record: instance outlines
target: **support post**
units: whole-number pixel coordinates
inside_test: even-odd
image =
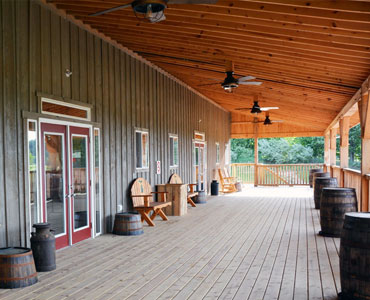
[[[255,117],[254,130],[254,135],[255,133],[254,142],[254,186],[257,187],[258,185],[258,122],[257,124],[258,119],[256,118]]]
[[[329,131],[325,134],[324,139],[324,162],[325,170],[326,172],[330,171],[330,133]]]
[[[330,166],[336,165],[336,140],[337,130],[336,128],[332,128],[330,131]],[[332,170],[331,166],[330,169],[331,175],[333,175],[331,171],[333,171]]]
[[[339,183],[341,187],[344,187],[344,174],[343,169],[349,167],[349,129],[350,117],[343,117],[340,121],[339,123],[340,127],[340,165],[341,169],[340,176],[340,181]]]
[[[360,115],[361,133],[362,145],[361,150],[362,154],[361,159],[361,173],[362,177],[361,184],[361,195],[358,195],[359,203],[359,210],[365,212],[369,211],[369,184],[365,174],[370,174],[370,114],[369,101],[370,103],[369,81],[362,86],[361,97],[361,101],[358,102],[359,114]]]

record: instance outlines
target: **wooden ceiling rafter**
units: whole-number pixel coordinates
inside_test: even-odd
[[[116,6],[127,2],[119,0],[49,0],[59,8],[122,45],[127,47],[174,76],[231,112],[232,122],[243,122],[254,117],[234,109],[247,103],[252,106],[253,95],[257,95],[262,106],[280,106],[279,110],[272,112],[275,119],[283,119],[284,123],[261,129],[261,136],[279,136],[283,134],[293,136],[299,134],[322,135],[329,124],[338,114],[369,74],[370,68],[370,1],[342,1],[281,0],[245,0],[241,1],[219,0],[216,5],[168,5],[166,12],[167,20],[157,24],[139,23],[130,8],[97,17],[88,17],[88,13]],[[241,86],[232,94],[226,94],[218,84],[207,86],[201,85],[224,79],[224,65],[227,60],[234,61],[236,77],[244,75],[252,75],[262,82],[262,86]],[[253,124],[235,124],[231,124],[232,137],[245,137],[253,132]],[[351,124],[356,122],[356,116],[351,118]]]

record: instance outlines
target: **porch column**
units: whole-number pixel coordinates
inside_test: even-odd
[[[254,130],[254,135],[255,133],[254,142],[254,186],[256,187],[258,184],[258,122],[257,124],[258,119],[256,118],[255,117]]]
[[[339,123],[340,127],[340,164],[341,170],[340,183],[339,183],[341,187],[344,187],[344,176],[343,169],[349,167],[348,159],[349,149],[349,125],[350,117],[343,117],[340,121]]]
[[[325,170],[326,172],[330,171],[330,136],[330,132],[328,131],[329,132],[325,133],[324,140],[324,163],[326,170]]]
[[[330,131],[330,165],[336,165],[336,142],[337,128],[332,128]]]
[[[370,114],[369,101],[370,103],[369,94],[369,82],[368,82],[362,86],[361,99],[358,103],[359,113],[360,117],[362,146],[361,151],[361,172],[362,176],[361,187],[361,195],[358,195],[359,203],[359,210],[364,211],[369,211],[369,182],[365,175],[370,173]]]

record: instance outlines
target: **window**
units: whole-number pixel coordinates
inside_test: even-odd
[[[139,169],[145,169],[149,168],[149,134],[147,130],[136,130],[135,138],[136,140],[136,168]]]
[[[61,101],[50,99],[45,98],[41,98],[41,112],[47,114],[58,116],[67,117],[81,120],[85,120],[90,121],[90,108],[79,105]]]
[[[170,135],[170,167],[177,167],[178,165],[178,136],[176,135]]]
[[[38,162],[38,155],[37,132],[37,121],[27,121],[28,129],[27,137],[28,145],[28,165],[29,187],[30,214],[30,222],[31,228],[33,224],[34,224],[39,222],[39,218],[38,185],[38,172],[37,168]]]
[[[220,146],[218,142],[216,142],[216,164],[219,164],[220,162]]]

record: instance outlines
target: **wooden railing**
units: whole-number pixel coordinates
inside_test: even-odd
[[[309,170],[314,168],[318,168],[322,167],[322,164],[287,164],[273,165],[259,164],[256,166],[250,163],[248,164],[231,164],[231,172],[232,176],[237,177],[240,182],[245,183],[253,183],[256,185],[268,186],[273,185],[309,185]],[[254,177],[255,173],[255,167],[257,168],[257,176],[256,181]]]
[[[231,176],[235,177],[241,182],[244,184],[253,184],[254,182],[254,166],[256,166],[252,163],[233,163],[235,164],[231,164]]]

